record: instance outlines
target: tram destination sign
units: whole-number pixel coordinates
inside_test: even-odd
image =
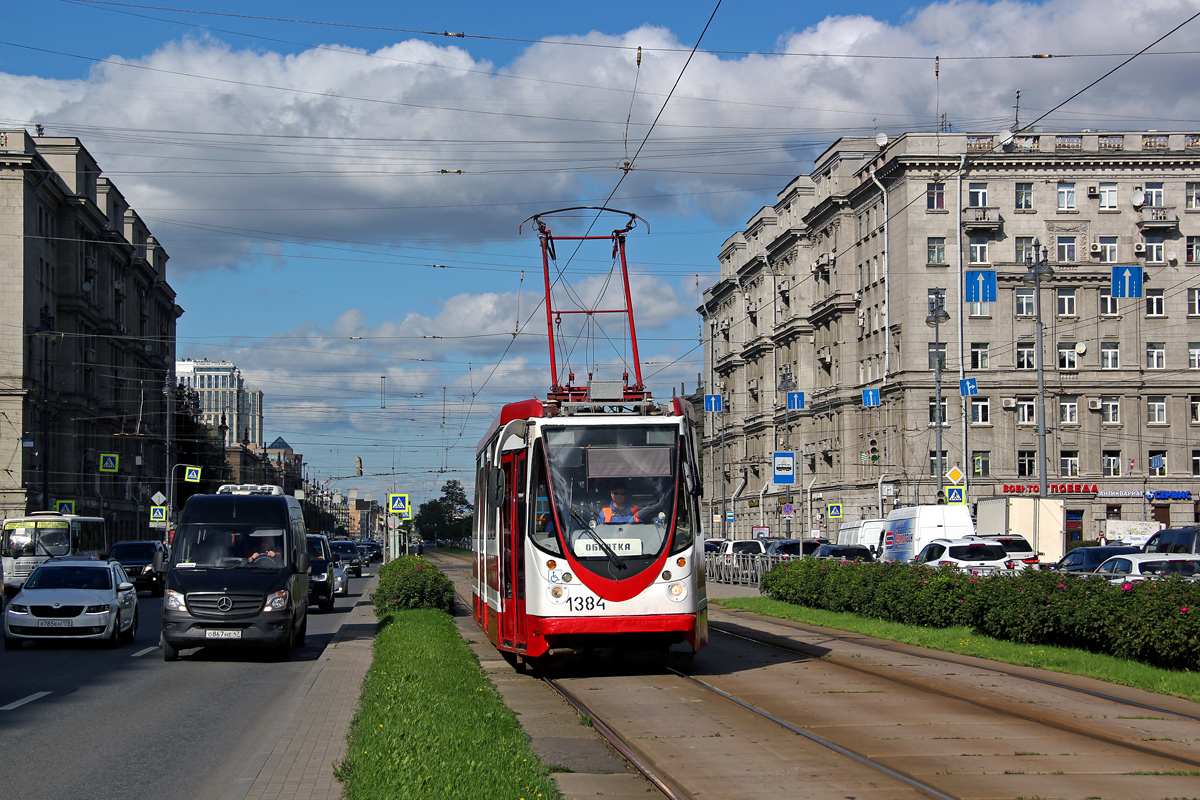
[[[642,543],[640,539],[623,539],[603,539],[604,544],[614,553],[619,556],[642,556]],[[574,547],[574,555],[582,557],[604,557],[608,555],[600,544],[591,538],[583,537],[576,541]]]

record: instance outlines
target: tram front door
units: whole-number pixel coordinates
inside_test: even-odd
[[[527,480],[527,457],[524,451],[503,455],[502,463],[507,489],[502,517],[501,536],[501,559],[503,611],[501,615],[501,641],[503,645],[521,650],[525,649],[527,634],[525,599],[525,571],[524,546],[528,499],[526,486]]]

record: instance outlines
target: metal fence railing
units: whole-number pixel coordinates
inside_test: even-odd
[[[732,554],[706,553],[705,563],[706,569],[706,580],[711,582],[747,586],[758,586],[761,576],[777,564],[790,560],[791,556],[770,556],[763,554]]]

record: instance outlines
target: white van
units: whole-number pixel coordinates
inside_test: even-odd
[[[883,550],[879,557],[880,561],[910,561],[927,544],[935,539],[961,539],[973,536],[975,531],[969,508],[964,505],[918,505],[894,510],[888,515],[883,540]]]
[[[837,537],[836,544],[844,546],[861,545],[870,548],[873,554],[878,554],[882,547],[883,532],[886,526],[887,519],[877,519],[861,520],[845,522],[840,526]]]

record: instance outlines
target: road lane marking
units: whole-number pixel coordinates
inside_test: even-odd
[[[11,711],[23,705],[53,693],[48,691],[44,691],[42,692],[38,692],[4,706],[0,707],[0,711]]]
[[[160,648],[157,646],[152,646],[132,654],[131,657],[135,658],[143,656],[156,651]]]

